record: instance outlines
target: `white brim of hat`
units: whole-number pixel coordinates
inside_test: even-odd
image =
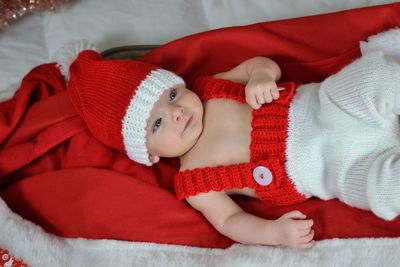
[[[146,131],[147,121],[150,116],[151,111],[153,107],[165,90],[181,85],[186,85],[182,78],[171,72],[163,69],[157,69],[150,72],[144,80],[140,84],[137,89],[136,94],[132,97],[122,123],[122,134],[124,146],[127,154],[129,158],[137,162],[149,166],[153,165],[152,164],[149,159],[149,154],[146,145]]]

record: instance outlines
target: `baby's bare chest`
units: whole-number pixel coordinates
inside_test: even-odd
[[[203,122],[204,127],[202,135],[195,146],[185,158],[181,166],[184,169],[190,169],[206,167],[224,166],[229,165],[250,162],[251,125],[252,117],[252,109],[246,104],[241,104],[232,100],[220,99],[213,99],[205,103],[205,112]],[[248,188],[242,188],[225,191],[229,194],[241,194],[253,197],[257,197],[254,189]]]
[[[214,99],[205,102],[204,126],[202,136],[198,145],[204,148],[201,154],[209,156],[205,159],[204,165],[210,166],[227,165],[249,162],[250,153],[251,131],[252,110],[247,104],[243,104],[232,100],[224,99]]]

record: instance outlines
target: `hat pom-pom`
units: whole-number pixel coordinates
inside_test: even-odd
[[[67,81],[69,80],[69,68],[70,66],[77,57],[79,53],[85,50],[93,50],[97,51],[97,49],[94,44],[89,41],[90,40],[83,39],[81,40],[74,40],[67,43],[56,52],[53,58],[61,72]]]

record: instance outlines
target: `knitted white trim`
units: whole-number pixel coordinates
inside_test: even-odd
[[[79,53],[85,50],[93,50],[98,51],[94,44],[92,44],[89,40],[83,39],[81,40],[74,40],[67,42],[64,46],[57,50],[53,58],[65,79],[67,82],[69,79],[69,67],[77,57]]]
[[[153,165],[149,160],[149,156],[146,144],[146,130],[145,130],[150,113],[154,105],[160,97],[163,92],[168,89],[180,85],[185,85],[183,79],[171,72],[162,69],[158,69],[150,72],[150,73],[141,83],[138,87],[136,93],[129,104],[128,109],[123,119],[122,132],[124,146],[129,158],[135,161],[148,166]]]

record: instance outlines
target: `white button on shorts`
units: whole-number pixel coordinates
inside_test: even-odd
[[[260,185],[265,186],[269,185],[272,181],[273,176],[270,170],[267,168],[263,166],[257,166],[253,171],[253,177],[256,182]]]

